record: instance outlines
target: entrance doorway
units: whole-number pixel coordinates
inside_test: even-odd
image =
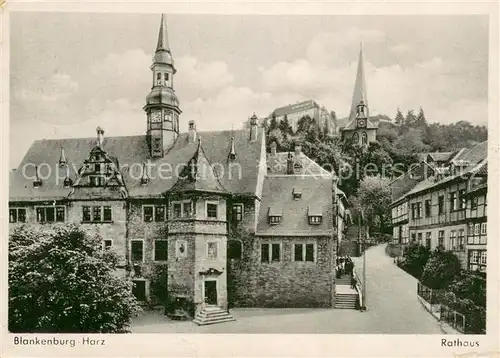
[[[206,280],[208,281],[204,281],[204,291],[205,303],[209,305],[217,305],[217,281],[213,280]]]

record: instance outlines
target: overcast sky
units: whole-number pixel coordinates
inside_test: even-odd
[[[343,16],[167,15],[169,39],[177,70],[174,85],[181,104],[181,130],[186,130],[188,120],[195,119],[198,130],[211,130],[237,128],[254,112],[259,116],[267,116],[274,108],[301,100],[314,99],[343,117],[348,115],[353,88],[360,41],[363,41],[368,99],[372,114],[382,113],[394,117],[398,106],[403,110],[424,108],[428,121],[447,123],[465,119],[475,124],[487,124],[488,36],[487,16]],[[32,13],[18,13],[11,13],[11,101],[10,114],[11,166],[16,167],[33,140],[44,138],[79,137],[93,137],[97,125],[104,127],[107,136],[145,134],[146,122],[142,108],[151,85],[152,76],[149,69],[156,44],[160,18],[160,14]]]

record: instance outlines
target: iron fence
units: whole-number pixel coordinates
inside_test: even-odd
[[[440,320],[445,322],[461,333],[466,333],[466,316],[452,309],[445,305],[441,304],[440,311]]]

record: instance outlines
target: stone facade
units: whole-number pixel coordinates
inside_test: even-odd
[[[253,237],[250,240],[243,242],[242,260],[230,260],[229,265],[232,285],[234,290],[232,297],[234,306],[251,307],[332,307],[333,302],[335,245],[331,237],[318,238],[312,240],[302,237]],[[293,254],[293,245],[313,243],[315,252],[314,262],[295,262]],[[280,260],[276,262],[262,262],[261,251],[261,244],[280,243]]]

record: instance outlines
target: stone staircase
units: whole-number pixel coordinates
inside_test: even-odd
[[[217,306],[205,306],[194,318],[193,322],[201,326],[206,325],[226,322],[235,321],[234,317],[227,311]]]
[[[343,275],[343,276],[335,280],[335,303],[334,308],[343,309],[356,309],[356,304],[358,297],[357,290],[351,288],[351,277],[348,275]]]

